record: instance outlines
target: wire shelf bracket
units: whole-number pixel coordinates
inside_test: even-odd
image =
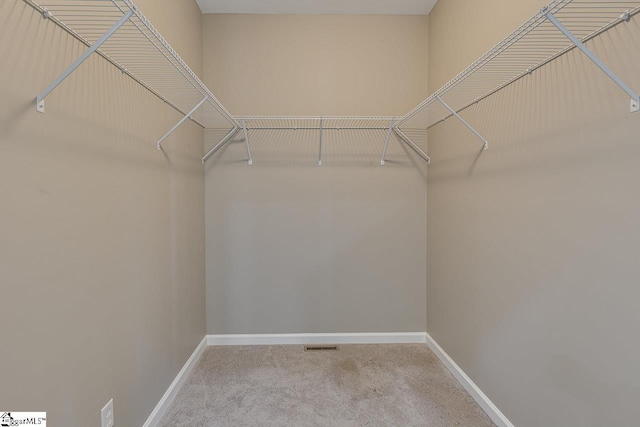
[[[488,149],[488,141],[477,131],[464,119],[439,96],[436,95],[436,99],[448,110],[465,126],[484,143],[483,147],[484,151]]]
[[[202,159],[202,164],[203,164],[220,149],[236,135],[240,131],[240,127],[236,126],[221,140],[209,151],[206,153]]]
[[[248,157],[248,165],[252,167],[253,163],[250,146],[247,130],[246,123],[244,119],[242,119],[242,125],[244,136],[244,138],[246,145]]]
[[[319,134],[319,149],[318,166],[322,166],[322,152],[323,132],[323,123],[324,119],[322,117],[320,121]]]
[[[556,18],[547,6],[541,10],[545,17],[597,66],[616,84],[626,93],[631,97],[630,106],[630,112],[636,112],[640,111],[640,96],[616,74],[593,52]],[[625,21],[629,21],[630,17],[629,12],[626,12],[619,18]]]
[[[406,144],[413,150],[429,164],[432,163],[430,157],[416,144],[398,127],[394,127],[393,129],[397,136],[399,136],[402,141]]]
[[[201,101],[188,113],[172,128],[157,142],[157,149],[160,150],[162,142],[167,138],[182,124],[188,119],[191,119],[193,114],[209,99],[208,95]]]
[[[383,153],[380,162],[383,167],[385,163],[386,156],[391,138],[393,132],[395,120],[396,119],[392,119],[390,123],[389,128],[387,134],[386,141],[384,146]]]
[[[134,13],[134,9],[129,9],[113,26],[94,43],[73,63],[59,76],[40,94],[36,97],[36,108],[38,112],[43,113],[45,112],[45,98],[52,92],[84,62],[118,30],[128,21]],[[48,19],[51,17],[51,13],[45,9],[42,16]]]

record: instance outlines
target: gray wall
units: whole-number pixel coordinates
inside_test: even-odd
[[[3,410],[47,412],[50,426],[99,426],[101,409],[111,397],[115,399],[115,421],[118,426],[141,426],[205,333],[204,234],[204,183],[201,163],[203,130],[188,122],[164,145],[165,152],[155,151],[155,140],[181,116],[98,56],[92,57],[48,98],[46,115],[35,111],[35,96],[84,50],[83,46],[20,0],[0,1],[0,251],[0,299],[2,303],[0,369],[0,400]],[[201,14],[195,2],[155,1],[136,2],[197,71],[201,71]]]
[[[388,164],[383,169],[379,163],[385,137],[385,131],[325,131],[324,166],[317,168],[318,133],[313,131],[288,131],[270,132],[250,131],[254,167],[247,166],[244,142],[240,135],[206,164],[207,292],[207,332],[212,334],[231,333],[293,333],[388,332],[424,331],[426,319],[425,287],[426,227],[426,167],[418,158],[393,140]],[[205,81],[234,114],[291,115],[402,115],[427,95],[427,17],[343,16],[270,16],[206,15],[204,21],[204,47]]]
[[[629,99],[577,51],[573,51],[463,113],[491,141],[489,150],[479,155],[480,143],[453,119],[435,127],[429,136],[429,150],[433,160],[428,175],[428,331],[516,426],[635,426],[640,416],[640,372],[637,368],[639,312],[638,255],[640,251],[639,146],[640,116],[629,113]],[[430,17],[430,84],[432,91],[510,31],[540,8],[541,2],[496,0],[476,5],[462,0],[440,0]],[[588,44],[633,87],[640,91],[640,20],[636,17],[630,23],[618,26]]]

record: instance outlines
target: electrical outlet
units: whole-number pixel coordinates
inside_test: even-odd
[[[114,417],[113,398],[104,406],[101,411],[101,427],[114,427]]]

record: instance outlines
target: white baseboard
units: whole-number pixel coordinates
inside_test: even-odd
[[[412,333],[322,333],[300,334],[246,334],[232,335],[228,334],[218,335],[207,335],[207,342],[209,346],[257,345],[278,345],[301,344],[382,344],[405,343],[425,343],[426,339],[426,332],[414,332]]]
[[[205,336],[194,351],[160,400],[142,427],[156,427],[175,397],[177,393],[186,380],[207,346],[207,337]]]
[[[447,368],[461,384],[498,427],[515,427],[507,418],[491,401],[455,362],[439,345],[427,332],[426,335],[426,343]]]

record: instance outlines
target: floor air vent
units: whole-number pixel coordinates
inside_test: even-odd
[[[305,351],[337,351],[339,346],[335,345],[308,345],[310,346],[305,346]]]

